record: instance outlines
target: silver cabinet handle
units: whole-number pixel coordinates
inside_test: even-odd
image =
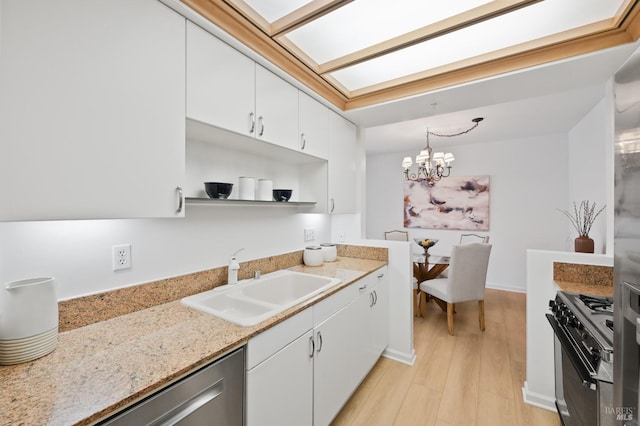
[[[260,126],[260,130],[258,136],[263,136],[265,128],[263,116],[259,116],[258,119],[258,121]]]
[[[322,335],[320,331],[318,331],[317,334],[317,336],[319,343],[318,347],[316,351],[317,352],[319,353],[322,349],[323,343]]]
[[[364,285],[360,287],[359,286],[359,290],[365,290],[367,287],[366,283],[365,285]]]
[[[180,406],[152,422],[150,425],[157,426],[174,425],[178,423],[182,420],[213,400],[220,395],[221,395],[224,389],[223,384],[223,379],[221,379],[202,391],[192,398],[184,405]]]
[[[255,116],[253,112],[252,111],[249,115],[249,134],[251,134],[254,132],[255,128]]]
[[[306,141],[304,133],[302,133],[301,136],[301,150],[304,150],[306,146]]]
[[[370,309],[375,303],[374,304],[374,299],[373,292],[371,292],[370,294],[369,292],[370,302]]]
[[[183,190],[181,186],[178,186],[176,189],[178,197],[178,206],[176,212],[178,214],[182,213],[184,205],[184,201]]]
[[[384,273],[382,273],[378,275],[377,278],[379,278],[379,279],[384,277]]]
[[[331,205],[330,212],[333,212],[335,208],[335,202],[333,198],[331,198]]]
[[[373,292],[374,298],[374,305],[378,304],[377,303],[378,298],[377,293],[378,292],[374,290]]]
[[[315,342],[313,336],[313,335],[309,337],[309,345],[310,349],[309,358],[313,358],[315,350]]]

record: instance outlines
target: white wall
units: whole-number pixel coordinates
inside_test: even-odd
[[[303,228],[315,227],[316,244],[330,240],[330,215],[314,214],[298,214],[297,208],[272,206],[265,207],[201,206],[187,205],[185,219],[109,220],[31,222],[0,222],[0,284],[13,280],[39,276],[52,276],[56,278],[58,299],[64,299],[227,265],[230,254],[239,248],[246,248],[239,255],[240,262],[303,249],[308,244],[303,241]],[[111,245],[132,243],[132,266],[130,270],[112,271]]]
[[[566,204],[562,207],[572,212],[574,200],[578,206],[582,200],[588,200],[596,203],[598,209],[606,205],[608,206],[599,216],[593,226],[589,237],[594,238],[595,253],[613,254],[613,175],[613,113],[614,109],[612,92],[608,83],[607,94],[568,134],[569,152],[569,192]],[[577,238],[577,233],[567,220],[567,226],[571,234],[571,239]]]
[[[568,164],[567,134],[550,135],[489,143],[458,146],[453,150],[456,157],[452,173],[461,176],[490,174],[490,241],[493,245],[487,280],[488,287],[526,291],[525,269],[527,249],[564,250],[569,237],[564,216],[555,209],[566,205],[568,190]],[[421,147],[417,141],[415,152],[397,152],[367,157],[366,226],[366,238],[381,239],[385,230],[403,229],[403,190],[404,180],[400,165],[404,156],[414,156]],[[418,229],[408,229],[411,237],[429,237],[441,240],[430,251],[436,254],[450,253],[451,245],[458,242],[461,231]]]

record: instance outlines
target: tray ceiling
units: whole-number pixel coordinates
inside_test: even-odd
[[[640,35],[640,0],[429,0],[297,0],[279,1],[257,0],[180,0],[343,110],[352,109],[397,99],[636,41]]]

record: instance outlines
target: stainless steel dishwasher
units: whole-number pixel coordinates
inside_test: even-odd
[[[170,425],[193,426],[210,425],[239,426],[243,425],[244,367],[244,348],[240,348],[232,353],[197,371],[150,396],[122,412],[98,424],[101,425],[154,425]]]

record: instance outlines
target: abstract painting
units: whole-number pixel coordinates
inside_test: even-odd
[[[459,176],[443,178],[439,181],[430,183],[422,182],[405,181],[404,192],[404,228],[415,228],[463,230],[489,231],[489,175],[479,176]]]

